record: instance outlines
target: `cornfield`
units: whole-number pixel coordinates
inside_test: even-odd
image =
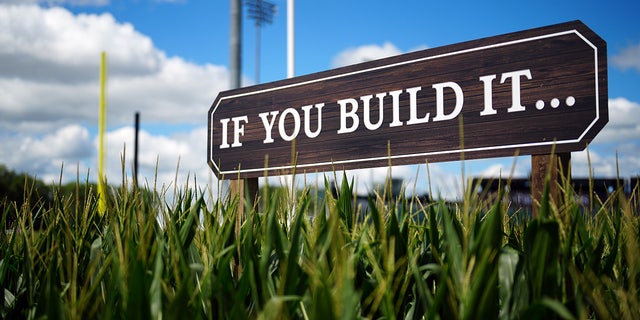
[[[367,210],[355,205],[353,183],[344,178],[336,195],[311,187],[299,190],[264,185],[254,207],[246,206],[244,216],[238,217],[241,199],[222,195],[217,198],[193,185],[175,191],[171,201],[166,201],[166,189],[111,187],[106,212],[99,212],[96,190],[78,188],[75,194],[63,195],[53,188],[54,200],[52,207],[26,202],[20,207],[8,204],[2,213],[2,226],[12,216],[14,220],[0,235],[0,275],[1,317],[8,319],[163,319],[503,319],[526,318],[565,319],[640,319],[640,224],[637,188],[630,196],[618,189],[590,209],[578,204],[568,183],[561,186],[563,202],[557,203],[544,194],[538,215],[534,219],[510,207],[504,196],[508,189],[493,197],[467,190],[461,203],[438,201],[424,203],[416,198],[402,196],[395,198],[385,191],[369,198]]]

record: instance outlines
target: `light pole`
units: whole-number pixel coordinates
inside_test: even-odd
[[[272,23],[274,15],[276,11],[276,5],[268,1],[262,0],[248,0],[245,2],[248,7],[249,18],[255,20],[256,32],[255,69],[255,73],[256,83],[260,83],[260,29],[263,25]]]
[[[230,12],[231,10],[230,19],[230,89],[235,89],[241,87],[241,45],[242,41],[241,37],[242,31],[242,4],[241,0],[230,0]]]
[[[287,78],[292,78],[295,74],[295,49],[294,45],[295,41],[294,22],[294,0],[288,0],[287,3]]]

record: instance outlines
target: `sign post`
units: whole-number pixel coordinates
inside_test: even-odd
[[[566,23],[419,51],[280,81],[221,92],[214,101],[208,113],[208,164],[219,178],[252,178],[267,175],[279,175],[294,172],[303,173],[385,166],[391,161],[394,165],[506,156],[519,155],[550,155],[552,148],[558,155],[584,149],[608,121],[606,43],[581,21]]]
[[[531,164],[532,168],[531,173],[532,210],[533,217],[537,216],[540,208],[540,202],[542,199],[545,183],[548,178],[549,188],[549,199],[559,205],[562,199],[560,200],[558,188],[566,179],[570,178],[570,165],[571,153],[567,153],[535,155],[531,155]]]

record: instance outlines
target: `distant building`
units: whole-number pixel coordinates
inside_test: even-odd
[[[638,176],[629,180],[629,183],[622,179],[610,178],[571,178],[571,185],[576,194],[577,202],[586,208],[591,205],[590,201],[600,201],[604,202],[614,191],[620,188],[627,194],[633,192],[637,187],[640,180]],[[520,208],[530,212],[533,203],[531,193],[531,182],[530,178],[501,179],[497,178],[474,178],[472,184],[477,193],[482,194],[488,197],[497,195],[499,188],[504,188],[508,200],[514,209]]]

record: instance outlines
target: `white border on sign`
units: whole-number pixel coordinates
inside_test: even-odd
[[[213,115],[222,101],[230,99],[286,89],[290,88],[353,75],[419,62],[441,58],[456,55],[512,45],[571,34],[575,34],[594,50],[594,56],[596,108],[596,117],[582,133],[578,138],[569,140],[552,141],[505,145],[429,152],[406,154],[389,156],[347,160],[321,162],[306,164],[296,164],[295,168],[302,168],[318,166],[337,165],[342,164],[414,157],[423,157],[436,155],[471,152],[507,149],[511,148],[532,147],[559,144],[575,143],[580,141],[596,123],[600,119],[599,109],[600,101],[598,75],[598,48],[578,31],[574,29],[546,35],[543,35],[500,43],[452,52],[376,67],[297,83],[255,91],[242,93],[221,98],[213,108],[210,121],[213,124]],[[213,159],[213,139],[211,139],[209,161],[221,175],[234,174],[238,174],[238,172],[260,172],[278,170],[285,170],[294,169],[293,165],[275,167],[221,171]],[[209,131],[210,138],[212,135],[213,126],[210,126]]]

